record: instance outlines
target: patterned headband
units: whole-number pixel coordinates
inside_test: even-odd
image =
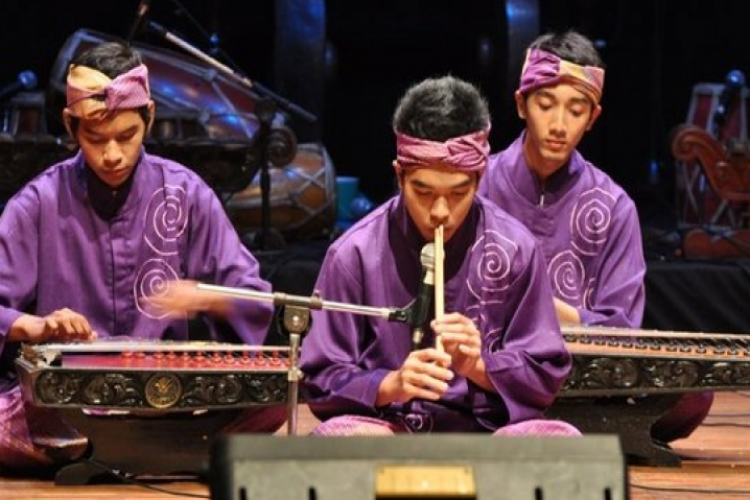
[[[601,99],[604,82],[604,68],[592,66],[582,66],[562,59],[556,55],[539,49],[531,49],[527,52],[521,75],[519,90],[523,94],[541,87],[550,86],[565,81],[574,84],[597,105]]]
[[[84,66],[70,65],[67,81],[67,107],[73,116],[84,119],[100,119],[117,110],[138,108],[148,104],[150,100],[150,93],[148,77],[148,71],[145,65],[140,65],[112,79],[97,70]]]
[[[432,166],[439,163],[449,165],[459,170],[470,172],[483,172],[486,167],[490,150],[488,139],[490,128],[489,128],[458,137],[452,138],[444,142],[439,142],[422,139],[403,134],[396,131],[397,147],[397,163],[404,169],[412,169]]]

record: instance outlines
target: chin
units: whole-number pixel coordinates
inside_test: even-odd
[[[569,152],[561,152],[559,153],[551,154],[547,154],[543,156],[544,163],[545,165],[545,169],[551,172],[557,171],[558,169],[568,161],[569,156]]]

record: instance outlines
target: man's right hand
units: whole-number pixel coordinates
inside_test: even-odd
[[[89,341],[96,339],[96,335],[86,317],[68,308],[64,308],[55,311],[44,317],[25,314],[19,317],[11,326],[8,337],[9,341],[38,343],[49,342]]]
[[[449,382],[455,375],[448,367],[451,362],[451,357],[447,353],[439,351],[433,348],[429,348],[411,352],[400,369],[391,372],[382,380],[375,405],[380,406],[396,402],[407,402],[416,398],[431,400],[437,400],[447,391]]]

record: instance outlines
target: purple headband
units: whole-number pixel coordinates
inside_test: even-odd
[[[103,117],[115,110],[134,109],[147,105],[150,101],[150,92],[147,67],[142,64],[112,79],[97,70],[84,66],[70,66],[67,82],[67,106],[75,117],[91,119]],[[104,99],[90,99],[94,97],[104,97]]]
[[[397,147],[397,163],[404,169],[411,169],[434,166],[439,163],[449,165],[459,170],[470,172],[483,172],[486,167],[490,150],[488,139],[490,128],[489,128],[458,137],[452,138],[444,142],[437,142],[413,137],[396,131]]]
[[[565,81],[569,82],[575,85],[592,100],[594,104],[598,104],[602,96],[604,81],[604,72],[603,68],[592,66],[582,66],[562,59],[556,55],[540,49],[531,49],[527,52],[521,76],[519,91],[524,94],[541,87],[550,86]]]

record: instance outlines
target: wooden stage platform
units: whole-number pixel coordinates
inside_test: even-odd
[[[673,443],[673,447],[684,459],[680,468],[660,467],[629,467],[629,491],[631,500],[686,500],[709,499],[737,500],[750,498],[750,392],[718,392],[714,406],[704,425],[689,438]],[[39,479],[0,478],[0,500],[61,500],[72,499],[162,500],[180,498],[209,498],[209,491],[206,485],[191,481],[149,482],[145,485],[116,485],[56,486],[52,481]],[[313,417],[302,411],[299,422],[299,434],[305,434],[315,423]]]

